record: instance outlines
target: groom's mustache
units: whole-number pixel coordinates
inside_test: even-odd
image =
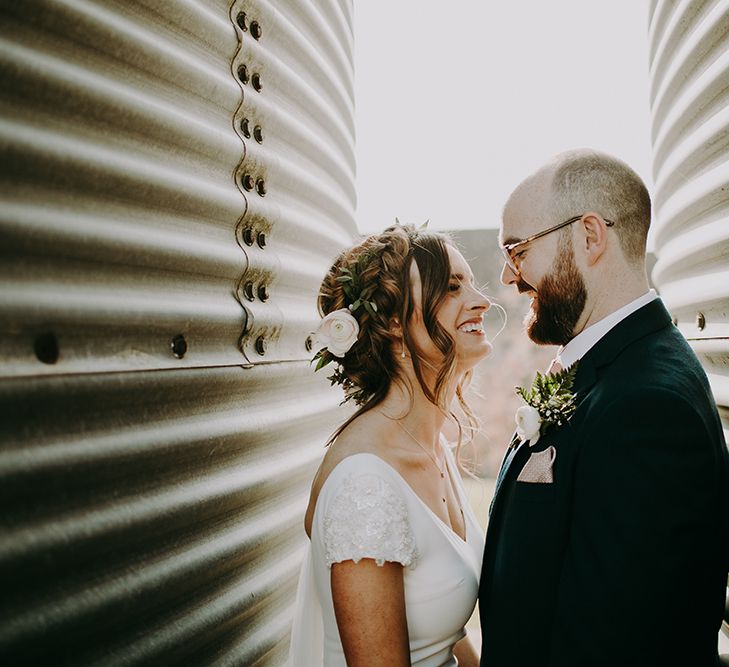
[[[521,278],[516,284],[517,289],[520,294],[530,291],[536,292],[536,289],[528,283]]]

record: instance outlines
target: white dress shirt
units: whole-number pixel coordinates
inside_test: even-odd
[[[585,329],[571,340],[568,344],[561,348],[557,355],[556,360],[562,367],[566,368],[583,357],[590,349],[614,327],[631,314],[657,298],[656,290],[650,289],[649,291]]]

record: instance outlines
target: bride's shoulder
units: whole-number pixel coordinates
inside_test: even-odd
[[[325,455],[317,475],[317,481],[320,487],[329,475],[336,470],[340,472],[342,468],[359,467],[381,469],[385,466],[394,466],[395,462],[390,459],[388,444],[392,436],[390,426],[375,418],[370,418],[366,413],[354,421],[339,435],[329,448]]]
[[[307,533],[310,533],[310,526],[316,506],[322,493],[329,495],[334,494],[345,484],[351,484],[353,479],[358,479],[363,483],[376,477],[392,484],[398,484],[399,477],[393,463],[387,460],[387,450],[384,446],[388,437],[387,430],[378,428],[376,423],[367,428],[366,423],[357,428],[347,428],[328,449],[313,480],[309,504],[306,515]]]
[[[387,463],[390,458],[390,442],[392,438],[392,425],[376,414],[365,413],[357,418],[342,431],[337,438],[330,446],[322,462],[321,468],[322,472],[329,472],[333,470],[349,458],[363,454],[369,454],[380,458]],[[378,464],[374,461],[373,466]]]
[[[378,476],[389,480],[396,471],[389,463],[376,454],[367,451],[353,453],[342,458],[329,470],[327,476],[322,481],[319,487],[320,491],[325,487],[331,488],[339,486],[345,478],[360,477],[371,475]]]

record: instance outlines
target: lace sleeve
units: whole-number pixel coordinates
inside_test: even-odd
[[[363,558],[373,558],[380,567],[386,561],[398,562],[405,566],[414,567],[417,556],[415,544],[408,518],[407,508],[404,501],[387,481],[378,475],[369,473],[357,475],[351,474],[346,477],[328,506],[323,523],[323,537],[326,564],[330,567],[333,563],[348,560],[356,562]]]

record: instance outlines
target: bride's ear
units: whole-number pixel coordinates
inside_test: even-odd
[[[389,332],[391,340],[391,344],[394,346],[400,346],[404,351],[404,340],[403,329],[401,324],[398,318],[394,317],[390,321]]]
[[[395,353],[403,359],[407,356],[405,350],[405,345],[403,331],[402,327],[398,318],[392,317],[390,321],[389,331],[391,338],[393,349],[398,349],[394,346],[399,346],[399,352]]]

